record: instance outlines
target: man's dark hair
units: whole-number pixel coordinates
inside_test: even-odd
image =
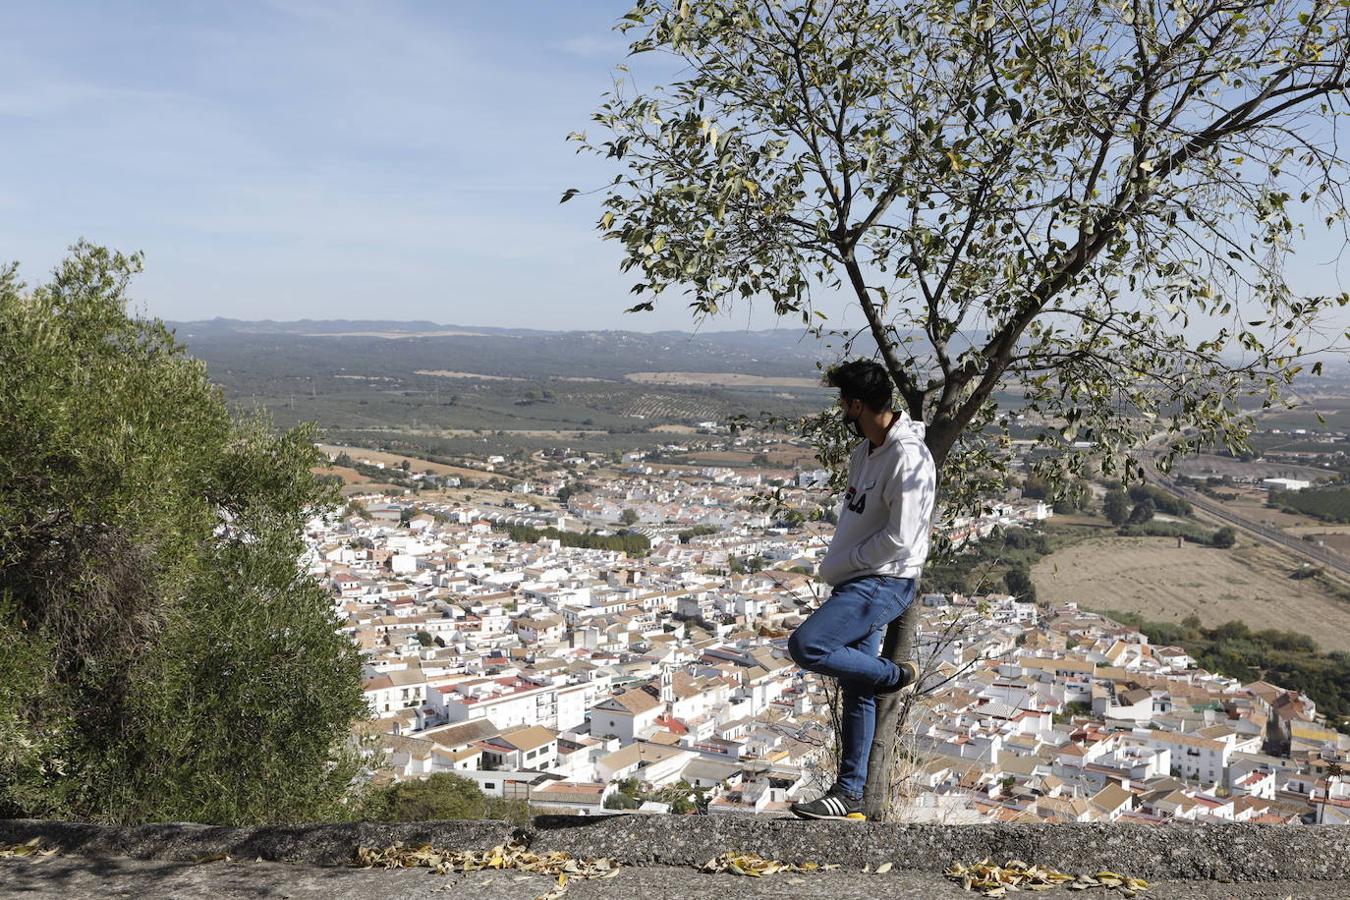
[[[826,378],[828,385],[839,389],[845,399],[857,399],[874,412],[879,412],[889,409],[893,396],[893,383],[886,369],[878,362],[868,359],[856,359],[834,366],[828,370]]]

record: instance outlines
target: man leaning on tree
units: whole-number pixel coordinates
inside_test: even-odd
[[[792,659],[803,669],[838,679],[843,704],[839,771],[828,791],[816,800],[791,804],[791,811],[802,818],[863,820],[862,801],[876,717],[876,695],[897,692],[918,680],[917,666],[909,660],[898,665],[878,655],[886,629],[914,601],[918,579],[927,556],[936,492],[936,466],[924,442],[925,426],[902,411],[892,411],[893,384],[884,366],[861,358],[831,368],[827,382],[838,390],[843,418],[861,440],[850,454],[847,490],[839,509],[836,531],[819,568],[820,578],[833,588],[829,598],[796,629],[787,646]]]

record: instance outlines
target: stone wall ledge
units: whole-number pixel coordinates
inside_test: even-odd
[[[608,857],[629,866],[699,865],[727,850],[747,851],[787,862],[837,863],[846,869],[891,862],[896,870],[942,872],[953,862],[1019,859],[1079,874],[1107,869],[1153,880],[1226,880],[1251,882],[1305,880],[1350,882],[1350,826],[1271,826],[1240,824],[1171,824],[1157,827],[1093,824],[1041,825],[958,825],[821,822],[779,818],[724,816],[689,817],[633,814],[598,817],[538,816],[525,830],[500,821],[460,820],[419,823],[352,823],[243,827],[174,823],[134,826],[111,826],[44,820],[0,820],[0,845],[38,838],[68,854],[190,861],[218,855],[325,866],[350,864],[357,846],[384,847],[400,841],[407,845],[427,844],[456,849],[483,849],[515,839],[537,852],[562,851],[581,857]]]

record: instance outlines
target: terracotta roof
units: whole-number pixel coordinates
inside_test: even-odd
[[[599,761],[611,769],[622,769],[640,762],[654,763],[671,758],[690,751],[642,741],[638,741],[604,756]]]
[[[600,804],[607,785],[598,783],[583,783],[563,781],[555,781],[532,791],[531,798],[535,800],[551,800],[559,802],[586,803]]]
[[[545,727],[534,725],[521,725],[501,732],[497,737],[493,738],[494,743],[505,744],[510,746],[519,751],[526,751],[545,746],[556,740],[557,733]]]
[[[627,690],[609,699],[596,706],[609,706],[615,704],[632,715],[636,715],[659,708],[663,705],[660,700],[647,691],[638,688]]]
[[[394,685],[391,679],[386,674],[380,674],[367,679],[363,683],[363,690],[366,692],[392,688]]]
[[[1151,698],[1151,692],[1143,688],[1136,688],[1124,692],[1118,695],[1118,701],[1120,705],[1127,705],[1131,706]]]
[[[1122,806],[1127,805],[1133,800],[1133,794],[1116,784],[1110,783],[1090,799],[1093,804],[1103,810],[1109,812],[1114,811]]]
[[[418,733],[419,738],[431,741],[441,747],[451,750],[469,745],[476,741],[484,740],[499,734],[499,729],[487,718],[479,718],[455,724],[437,727]]]

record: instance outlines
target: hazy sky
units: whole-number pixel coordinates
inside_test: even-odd
[[[146,271],[135,288],[147,312],[166,318],[378,318],[546,328],[691,329],[686,300],[669,292],[650,314],[622,315],[631,281],[617,271],[618,249],[594,232],[595,205],[583,199],[558,205],[563,188],[601,184],[617,170],[574,152],[563,136],[585,128],[626,45],[609,27],[630,5],[624,0],[455,0],[419,2],[43,2],[0,4],[0,260],[18,260],[27,281],[40,280],[78,237],[146,254]],[[704,328],[773,327],[773,315],[741,308]],[[1321,280],[1335,269],[1312,267],[1314,252],[1300,275]],[[826,300],[821,305],[833,318],[861,319]]]

